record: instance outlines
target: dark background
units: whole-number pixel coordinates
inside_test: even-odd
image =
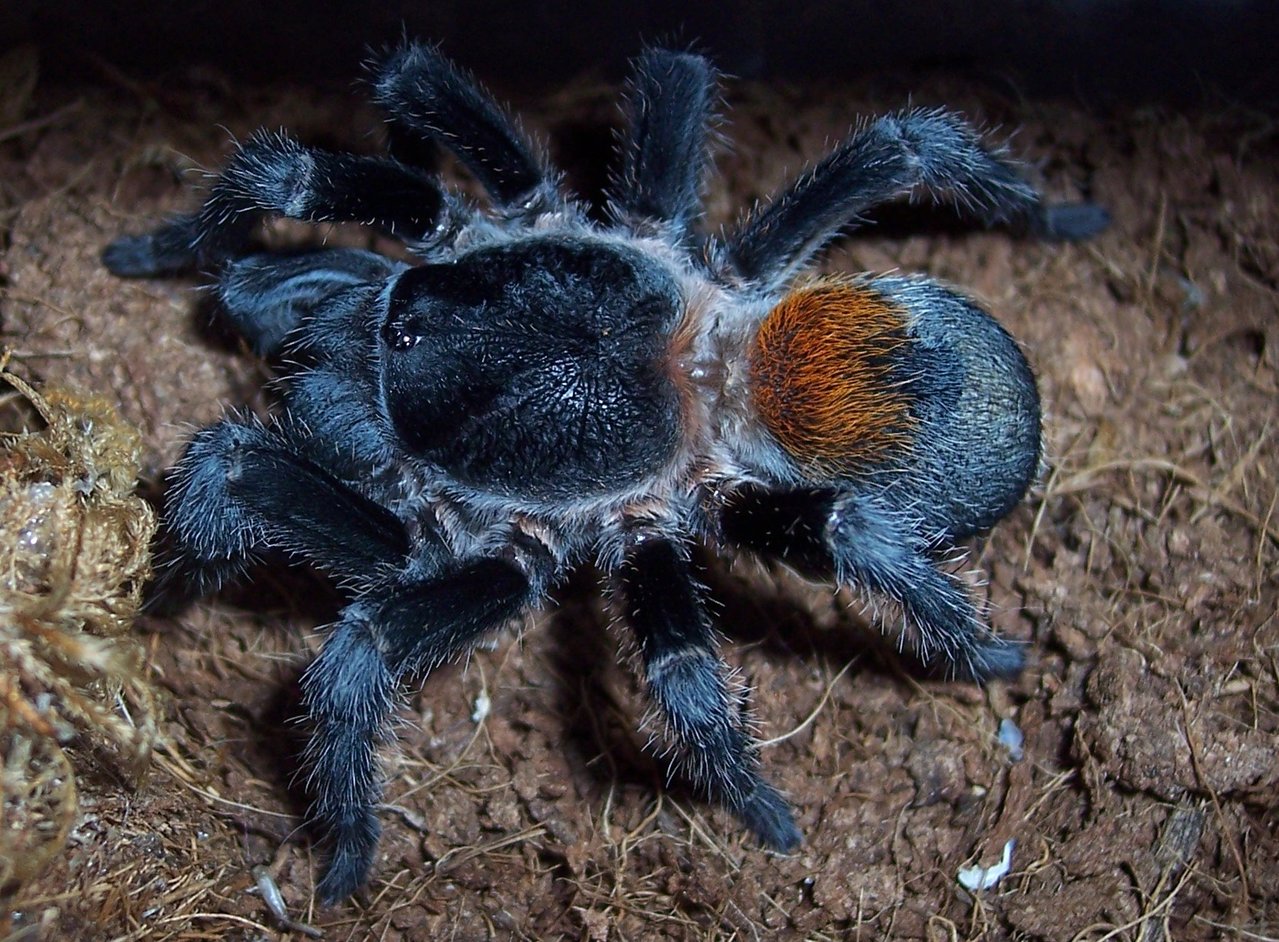
[[[126,74],[149,78],[207,65],[242,78],[312,81],[353,76],[369,47],[393,41],[402,34],[441,41],[447,54],[471,66],[487,80],[538,87],[593,69],[612,78],[644,40],[695,44],[731,74],[745,78],[847,78],[889,70],[945,67],[1006,82],[1025,94],[1070,96],[1092,101],[1205,100],[1270,104],[1279,98],[1279,4],[1274,0],[950,0],[821,0],[803,3],[755,0],[733,3],[655,2],[503,2],[499,0],[430,0],[324,4],[294,0],[271,3],[260,0],[9,0],[0,3],[0,46],[37,43],[47,70],[80,78],[105,62]]]

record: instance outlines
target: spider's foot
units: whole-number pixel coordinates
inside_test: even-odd
[[[159,569],[154,579],[145,586],[143,593],[142,610],[145,614],[163,617],[175,616],[207,591],[215,590],[216,586],[193,584],[191,570],[173,561]]]
[[[333,852],[323,877],[316,887],[316,894],[323,905],[334,905],[347,899],[365,884],[371,868],[380,828],[370,813],[366,820],[352,829],[345,829],[335,840]]]
[[[992,680],[1015,680],[1024,669],[1026,661],[1024,644],[1006,639],[992,637],[970,651],[965,651],[962,662],[958,662],[952,667],[955,679],[980,683]]]
[[[196,265],[197,257],[191,246],[192,231],[188,220],[180,220],[149,233],[117,238],[107,245],[101,254],[101,261],[110,272],[118,277],[139,278],[176,274],[190,269]]]
[[[1089,239],[1105,230],[1109,225],[1111,217],[1107,210],[1098,204],[1085,202],[1081,203],[1053,204],[1044,207],[1038,235],[1045,239],[1071,242]]]
[[[201,557],[185,549],[176,539],[172,531],[166,527],[161,530],[154,548],[155,565],[152,578],[143,588],[142,610],[145,614],[163,617],[175,616],[199,598],[215,593],[227,584],[243,575],[248,561],[246,556],[230,557]]]
[[[343,902],[358,890],[364,883],[364,865],[358,862],[336,855],[316,888],[316,895],[323,906],[331,906]]]
[[[760,780],[750,795],[734,812],[764,846],[774,851],[785,852],[795,849],[801,842],[802,836],[793,819],[793,813],[788,803],[774,787]]]

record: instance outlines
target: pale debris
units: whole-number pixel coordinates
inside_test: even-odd
[[[471,716],[472,721],[476,723],[480,723],[488,716],[491,706],[491,700],[486,692],[481,692],[476,698]]]
[[[1005,844],[1000,862],[990,867],[971,866],[960,869],[957,876],[959,883],[969,890],[974,892],[988,889],[992,887],[1011,870],[1011,857],[1015,844],[1015,840],[1010,839]]]
[[[1003,718],[999,724],[998,733],[999,742],[1006,748],[1012,761],[1019,762],[1024,758],[1024,734],[1014,721],[1008,718]]]

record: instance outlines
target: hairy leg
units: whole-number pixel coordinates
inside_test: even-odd
[[[626,89],[627,129],[621,141],[621,166],[609,188],[614,208],[621,220],[635,226],[645,221],[669,225],[677,237],[684,238],[701,210],[701,186],[709,161],[708,137],[716,91],[716,71],[702,56],[659,49],[646,49],[636,60]]]
[[[404,567],[411,547],[405,528],[391,512],[342,483],[275,432],[255,423],[225,421],[199,431],[175,470],[167,499],[166,526],[175,553],[149,594],[151,608],[168,608],[218,587],[238,575],[254,555],[271,548],[304,557],[339,577],[364,585],[375,584]],[[444,542],[428,531],[415,548],[438,565],[448,557]]]
[[[398,138],[421,143],[439,141],[455,153],[500,207],[551,207],[560,201],[554,174],[511,116],[469,75],[431,46],[407,43],[373,66],[374,101],[387,113]]]
[[[542,560],[513,560],[490,558],[454,564],[430,580],[398,583],[362,597],[348,607],[302,681],[304,701],[314,728],[307,751],[308,783],[314,797],[313,820],[324,829],[333,846],[327,868],[317,891],[326,904],[341,901],[365,883],[373,860],[380,829],[375,813],[382,787],[376,749],[390,738],[388,726],[403,677],[424,672],[467,650],[485,632],[516,616],[538,596],[546,574],[535,571]]]
[[[478,636],[519,613],[545,590],[551,567],[549,555],[533,544],[512,542],[510,557],[456,561],[440,536],[424,526],[411,543],[403,524],[388,510],[357,493],[297,452],[292,443],[262,426],[225,421],[198,433],[180,464],[169,500],[168,524],[183,563],[166,578],[207,587],[234,573],[255,550],[278,549],[302,556],[356,585],[361,595],[349,605],[302,685],[315,730],[307,755],[316,818],[333,841],[333,857],[319,892],[328,903],[348,896],[367,876],[378,834],[374,810],[381,789],[375,750],[387,737],[387,725],[401,680],[408,674],[422,672],[467,649]]]
[[[720,518],[724,538],[734,544],[779,559],[808,574],[834,579],[890,598],[900,606],[908,622],[900,640],[924,665],[941,667],[949,676],[976,681],[1017,676],[1024,664],[1022,645],[997,637],[980,618],[969,597],[956,579],[940,569],[905,521],[871,500],[833,489],[777,490],[750,488],[739,492]]]
[[[1099,206],[1045,207],[1036,191],[1001,153],[984,145],[975,129],[957,115],[943,110],[911,110],[877,118],[854,134],[767,205],[752,213],[728,238],[724,267],[726,275],[773,288],[782,285],[836,234],[871,207],[919,189],[949,196],[987,223],[1019,222],[1038,235],[1072,239],[1089,237],[1104,228],[1109,218]]]
[[[148,277],[178,272],[203,265],[215,265],[243,251],[260,219],[270,214],[310,222],[355,222],[372,226],[404,240],[430,245],[445,239],[466,219],[468,212],[429,176],[390,159],[331,152],[305,146],[281,133],[258,132],[237,151],[215,182],[208,197],[198,213],[180,218],[148,234],[117,238],[104,249],[102,261],[113,274],[126,277]]]
[[[800,837],[785,799],[761,776],[756,746],[742,727],[739,711],[725,681],[725,666],[715,652],[715,638],[702,594],[681,551],[668,540],[654,537],[637,542],[628,552],[621,573],[621,589],[629,620],[638,637],[650,696],[667,721],[677,750],[676,766],[743,821],[764,845],[786,851],[799,843]]]

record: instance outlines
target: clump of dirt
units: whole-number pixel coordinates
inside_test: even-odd
[[[958,228],[945,213],[892,212],[827,254],[828,271],[925,271],[974,293],[1022,341],[1036,365],[1046,406],[1046,474],[1034,497],[973,550],[996,629],[1029,643],[1033,663],[1018,682],[979,688],[918,678],[901,668],[845,595],[745,561],[706,560],[731,659],[750,682],[767,771],[795,804],[806,843],[786,858],[761,853],[727,816],[665,781],[633,726],[645,707],[588,574],[558,592],[559,604],[458,666],[439,670],[410,698],[389,772],[383,840],[372,885],[349,905],[319,911],[311,900],[317,864],[293,781],[299,747],[297,681],[341,599],[305,572],[264,570],[252,585],[138,629],[166,699],[157,774],[139,787],[105,777],[86,782],[67,854],[4,909],[9,932],[89,939],[261,938],[282,927],[262,894],[275,881],[286,913],[336,938],[587,938],[1215,939],[1273,937],[1279,924],[1279,816],[1276,812],[1279,683],[1275,414],[1279,382],[1279,145],[1271,118],[1221,106],[1194,113],[1133,109],[1102,115],[1072,104],[1029,102],[957,81],[916,78],[850,87],[728,86],[731,119],[706,204],[712,229],[777,189],[846,133],[855,116],[915,103],[957,106],[985,125],[1019,129],[1012,143],[1056,199],[1092,198],[1110,208],[1113,226],[1090,244],[1051,245]],[[267,367],[215,328],[191,282],[112,280],[97,262],[103,244],[193,204],[190,168],[215,168],[254,128],[286,126],[313,143],[367,152],[378,120],[348,89],[248,88],[208,74],[162,87],[133,84],[113,73],[98,87],[37,87],[12,134],[0,128],[3,341],[41,378],[103,391],[143,433],[143,473],[157,491],[187,432],[232,406],[268,410]],[[523,114],[584,189],[595,190],[615,117],[612,88],[578,86],[524,105]],[[955,880],[960,867],[996,865],[1012,839],[1011,869],[993,887],[969,893]],[[1025,737],[1019,762],[996,733],[1010,719]]]

